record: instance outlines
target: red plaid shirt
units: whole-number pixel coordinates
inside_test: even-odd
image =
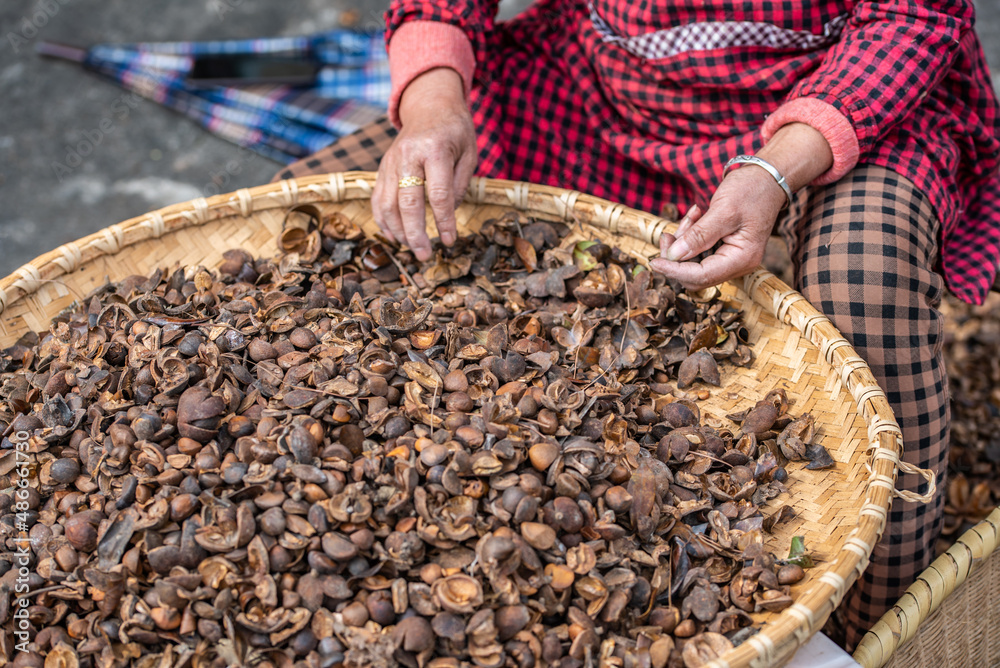
[[[780,124],[803,120],[824,133],[834,149],[835,165],[824,181],[838,178],[859,162],[881,165],[910,178],[932,203],[943,227],[942,268],[950,289],[965,301],[981,303],[993,282],[1000,256],[1000,115],[980,44],[972,28],[975,14],[970,0],[944,2],[819,0],[685,0],[648,2],[545,0],[511,22],[496,23],[496,0],[395,0],[387,13],[389,42],[401,25],[412,20],[443,22],[461,30],[469,40],[474,61],[462,65],[461,48],[452,46],[435,56],[405,65],[408,77],[437,65],[448,64],[469,78],[470,101],[478,130],[481,174],[572,188],[657,213],[670,202],[684,209],[695,203],[706,205],[721,179],[723,164],[736,154],[755,152]],[[394,81],[397,98],[406,81]]]

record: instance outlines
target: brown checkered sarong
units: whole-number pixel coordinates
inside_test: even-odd
[[[948,442],[949,409],[943,352],[943,318],[937,309],[944,288],[943,279],[933,270],[938,256],[939,224],[929,203],[910,181],[881,167],[860,166],[833,185],[800,189],[778,226],[794,262],[796,288],[829,317],[867,363],[886,394],[904,434],[904,461],[938,472],[938,496],[930,505],[894,501],[883,538],[876,547],[868,571],[845,598],[841,611],[847,621],[847,644],[852,648],[864,633],[897,599],[931,561],[934,542],[941,529]],[[374,170],[397,133],[385,118],[346,137],[326,149],[283,170],[275,179],[357,169]],[[921,492],[922,479],[915,475],[901,475],[897,487]]]
[[[794,264],[796,289],[829,318],[867,363],[887,396],[903,434],[904,461],[937,472],[938,494],[929,505],[894,500],[884,535],[872,555],[870,567],[845,598],[841,610],[847,621],[847,643],[852,649],[863,634],[897,599],[933,559],[933,546],[942,525],[950,416],[946,372],[942,353],[944,322],[937,308],[943,295],[944,281],[934,270],[938,257],[939,224],[929,203],[910,181],[882,167],[861,165],[835,184],[801,189],[777,227],[787,244]],[[900,474],[897,488],[924,493],[923,480],[914,474]]]
[[[387,116],[363,127],[352,133],[345,136],[333,144],[284,168],[275,175],[272,181],[318,174],[357,170],[364,171],[376,171],[382,157],[388,150],[398,131],[392,125]]]

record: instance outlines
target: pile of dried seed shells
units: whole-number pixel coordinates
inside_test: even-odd
[[[0,354],[0,422],[5,430],[0,528],[5,539],[0,596],[4,650],[16,666],[515,666],[700,666],[752,634],[750,612],[783,610],[803,571],[765,552],[763,535],[792,512],[787,506],[765,518],[758,507],[783,491],[785,458],[809,458],[813,468],[833,465],[826,452],[812,445],[813,418],[789,416],[786,395],[778,390],[729,421],[702,419],[699,408],[729,364],[751,364],[745,329],[714,291],[690,295],[603,243],[568,243],[564,226],[509,217],[496,218],[420,267],[411,254],[362,235],[346,218],[303,207],[290,212],[278,259],[254,259],[241,250],[228,251],[218,271],[195,268],[130,277],[101,289],[39,336],[29,335]],[[14,549],[22,519],[29,528],[31,653],[13,653]],[[26,432],[33,479],[24,506],[15,500],[13,441]]]
[[[950,389],[951,421],[949,476],[946,498],[946,514],[943,539],[939,543],[939,552],[945,551],[960,534],[985,517],[1000,503],[1000,358],[997,354],[1000,344],[1000,294],[990,293],[984,305],[976,307],[965,304],[952,297],[947,297],[942,305],[945,322],[946,339],[943,347]]]

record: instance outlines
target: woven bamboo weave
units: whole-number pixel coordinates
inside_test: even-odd
[[[722,285],[724,297],[743,312],[757,360],[751,369],[725,369],[723,379],[729,385],[702,404],[702,413],[721,419],[727,413],[748,407],[774,388],[785,387],[796,414],[812,412],[819,427],[819,439],[838,463],[834,470],[808,471],[796,463],[790,468],[789,493],[774,500],[768,512],[787,502],[798,515],[767,538],[769,549],[780,555],[788,550],[792,535],[801,535],[820,561],[792,591],[796,604],[779,614],[757,614],[763,630],[712,664],[715,668],[780,665],[821,626],[868,563],[869,556],[884,527],[899,464],[899,430],[885,396],[866,365],[834,327],[799,294],[762,269],[738,282]],[[109,280],[185,265],[218,266],[223,250],[238,246],[256,254],[274,254],[285,211],[296,204],[313,203],[327,211],[340,211],[370,234],[376,230],[369,205],[375,174],[350,172],[291,180],[171,206],[109,227],[100,232],[47,253],[0,280],[0,346],[9,345],[27,330],[46,331],[51,318]],[[674,225],[669,221],[577,192],[530,184],[477,178],[473,180],[457,213],[460,230],[475,231],[485,221],[514,209],[539,219],[568,222],[572,227],[571,239],[597,238],[643,259],[655,255],[660,234]]]
[[[1000,508],[997,508],[983,521],[962,535],[957,542],[926,569],[895,605],[866,633],[853,656],[865,668],[889,667],[894,668],[976,668],[1000,665],[1000,531]]]

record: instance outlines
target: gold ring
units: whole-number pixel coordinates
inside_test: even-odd
[[[423,186],[425,182],[423,178],[415,176],[407,176],[400,179],[398,183],[398,187],[402,188],[418,186]]]

